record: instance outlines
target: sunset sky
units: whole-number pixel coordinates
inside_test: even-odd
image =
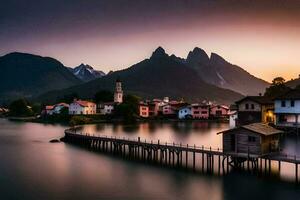
[[[300,1],[296,0],[201,0],[81,0],[25,0],[1,0],[0,13],[0,56],[10,52],[18,51],[54,57],[67,66],[76,66],[82,63],[90,64],[97,69],[105,71],[122,69],[130,66],[150,56],[153,50],[161,45],[170,54],[175,54],[181,57],[186,57],[189,51],[197,46],[205,50],[208,54],[214,52],[220,55],[230,62],[240,66],[254,75],[270,82],[274,76],[282,76],[287,79],[298,77],[300,73]]]

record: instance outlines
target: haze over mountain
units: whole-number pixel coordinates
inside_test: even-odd
[[[75,93],[84,98],[92,98],[96,92],[100,90],[114,90],[115,81],[119,76],[122,80],[125,93],[130,93],[138,95],[145,98],[159,97],[160,98],[166,96],[178,99],[183,98],[188,101],[194,101],[209,100],[224,103],[230,103],[242,97],[242,95],[236,92],[226,89],[220,88],[211,84],[207,83],[200,78],[197,71],[172,56],[166,54],[163,48],[159,47],[153,53],[150,59],[146,59],[126,69],[114,72],[111,73],[101,78],[76,86],[63,90],[50,92],[38,98],[43,101],[51,100],[54,101],[64,97],[73,93]]]
[[[269,83],[252,75],[240,67],[229,63],[225,59],[218,55],[213,52],[209,58],[205,51],[197,47],[192,51],[190,51],[186,59],[181,60],[186,64],[196,70],[201,79],[208,83],[215,85],[219,87],[230,89],[240,93],[244,95],[257,95],[260,93],[264,93],[265,89],[269,84]]]
[[[85,82],[87,82],[93,80],[97,78],[102,78],[100,77],[105,76],[105,73],[102,71],[96,70],[92,67],[90,65],[86,65],[82,63],[78,66],[74,68],[68,68],[73,74],[81,80]]]
[[[70,72],[63,64],[56,60],[52,58],[48,57],[44,57],[23,53],[11,53],[4,56],[0,57],[0,69],[1,73],[0,86],[0,101],[3,101],[11,99],[15,99],[19,97],[31,97],[51,90],[67,88],[68,87],[79,84],[82,82]]]

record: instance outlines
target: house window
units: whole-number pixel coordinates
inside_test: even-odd
[[[249,104],[245,104],[245,109],[248,110],[249,108]]]
[[[248,142],[255,142],[256,138],[252,136],[248,136]]]
[[[286,107],[286,102],[285,101],[281,101],[281,107]]]
[[[295,104],[294,100],[291,100],[291,107],[294,107],[295,105]]]
[[[255,107],[254,104],[251,104],[251,108],[253,111]]]

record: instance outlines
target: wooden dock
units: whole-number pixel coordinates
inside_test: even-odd
[[[155,141],[150,141],[142,140],[138,137],[137,139],[130,139],[95,135],[79,133],[71,129],[67,129],[65,132],[64,142],[82,146],[88,149],[120,156],[131,160],[135,160],[165,166],[189,169],[195,171],[199,171],[207,173],[219,174],[227,174],[232,169],[244,170],[260,174],[271,174],[271,162],[278,162],[278,170],[280,171],[282,162],[291,163],[295,165],[295,180],[298,184],[298,166],[300,162],[299,157],[279,154],[265,155],[261,156],[249,154],[224,153],[221,149],[208,148],[203,146],[199,147],[195,145],[187,145],[172,143],[163,143],[159,140]]]

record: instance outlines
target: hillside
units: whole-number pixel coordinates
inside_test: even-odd
[[[208,83],[215,85],[219,87],[230,89],[244,95],[257,95],[260,93],[264,93],[265,88],[269,86],[269,83],[252,75],[240,67],[229,63],[225,59],[218,55],[213,52],[209,58],[205,51],[199,48],[196,48],[188,54],[187,58],[181,61],[197,71],[201,79]]]
[[[81,81],[72,74],[68,69],[63,66],[63,64],[53,58],[45,57],[22,53],[11,53],[4,56],[0,57],[0,69],[1,73],[0,86],[0,102],[6,101],[20,97],[31,97],[34,95],[38,95],[44,92],[56,89],[61,89],[69,87],[81,83]]]
[[[300,78],[295,78],[297,79],[293,79],[286,82],[286,84],[288,87],[295,88],[295,87],[300,85]]]
[[[54,101],[72,93],[76,93],[82,97],[93,97],[96,92],[103,89],[110,90],[114,89],[115,80],[120,77],[123,83],[125,93],[129,93],[136,94],[145,98],[150,97],[160,97],[168,96],[172,98],[184,98],[188,101],[199,101],[207,99],[223,103],[231,103],[241,97],[242,95],[227,89],[223,89],[207,83],[200,78],[195,70],[182,63],[177,61],[173,56],[168,56],[161,47],[156,49],[150,58],[123,70],[111,73],[99,79],[94,80],[81,85],[76,86],[63,90],[57,91],[53,91],[39,97],[39,100],[44,101],[50,100]]]

